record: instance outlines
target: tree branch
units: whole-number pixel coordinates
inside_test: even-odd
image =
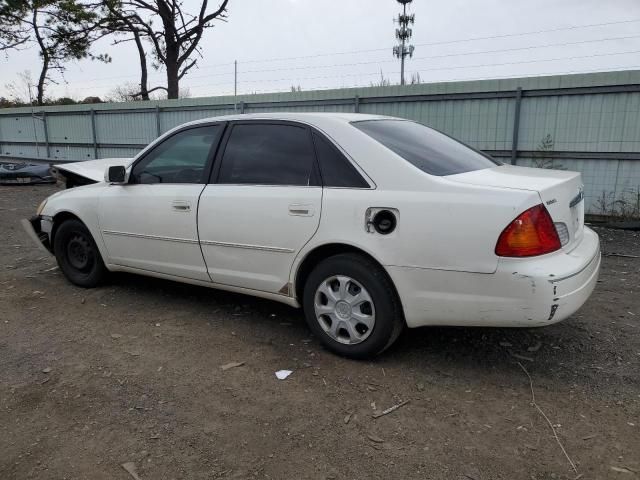
[[[183,68],[178,77],[179,80],[181,80],[192,67],[196,65],[197,59],[193,59],[186,67]]]

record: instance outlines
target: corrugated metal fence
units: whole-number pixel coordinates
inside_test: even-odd
[[[512,79],[298,92],[144,102],[8,109],[0,110],[0,159],[47,159],[57,161],[74,161],[98,158],[132,156],[159,135],[177,125],[191,120],[234,113],[256,113],[272,111],[333,111],[383,114],[412,119],[434,127],[508,162],[521,165],[582,171],[584,180],[587,212],[594,214],[640,214],[640,71],[616,72]]]

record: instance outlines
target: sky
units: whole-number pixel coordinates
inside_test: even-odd
[[[640,69],[640,0],[414,0],[409,9],[416,17],[411,42],[415,47],[413,58],[406,60],[407,77],[418,73],[422,82],[432,82],[629,69]],[[372,85],[383,77],[395,83],[399,82],[400,63],[391,53],[396,42],[394,19],[402,8],[395,0],[230,0],[227,20],[206,31],[201,43],[203,56],[181,83],[181,89],[193,97],[234,94],[234,61],[238,62],[237,94],[289,91],[293,85],[308,90]],[[69,63],[64,79],[56,74],[57,85],[49,86],[48,96],[68,96],[79,99],[89,96],[108,96],[115,87],[139,81],[138,56],[132,43],[113,46],[110,40],[104,39],[94,45],[93,53],[109,53],[114,60],[109,64],[88,60]],[[8,94],[7,84],[16,81],[21,72],[30,71],[34,80],[39,74],[38,50],[32,47],[0,58],[0,96]],[[162,69],[150,72],[150,87],[166,84]],[[201,0],[184,0],[196,12]]]

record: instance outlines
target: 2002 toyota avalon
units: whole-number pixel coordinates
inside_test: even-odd
[[[579,173],[506,166],[426,126],[398,118],[356,114],[285,113],[228,116],[197,121],[177,127],[149,145],[134,158],[91,161],[57,167],[64,176],[96,183],[57,192],[42,203],[33,219],[24,222],[30,234],[54,254],[63,273],[72,283],[86,288],[98,285],[109,271],[125,271],[255,295],[302,307],[310,328],[330,350],[356,359],[377,354],[391,345],[405,326],[446,325],[534,327],[565,320],[585,302],[596,284],[600,263],[599,237],[584,225],[583,187]]]

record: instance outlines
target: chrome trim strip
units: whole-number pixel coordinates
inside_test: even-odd
[[[287,248],[266,246],[245,244],[230,243],[226,242],[222,242],[207,240],[201,240],[201,245],[206,245],[228,247],[248,249],[264,251],[268,251],[282,253],[292,253],[296,250]]]
[[[198,244],[198,240],[187,239],[181,238],[160,236],[134,233],[105,230],[103,230],[102,233],[108,235],[122,236],[129,237],[148,239],[154,240],[167,241],[179,243]]]
[[[572,199],[571,200],[568,207],[572,208],[580,203],[584,198],[584,191],[582,187],[579,190],[578,194]]]
[[[207,240],[203,240],[199,243],[206,245],[228,247],[250,249],[264,251],[269,251],[281,253],[294,253],[295,249],[247,244],[240,244]],[[179,243],[198,244],[197,240],[172,237],[168,237],[144,234],[106,230],[102,230],[102,234],[120,236],[155,240],[166,241]]]

